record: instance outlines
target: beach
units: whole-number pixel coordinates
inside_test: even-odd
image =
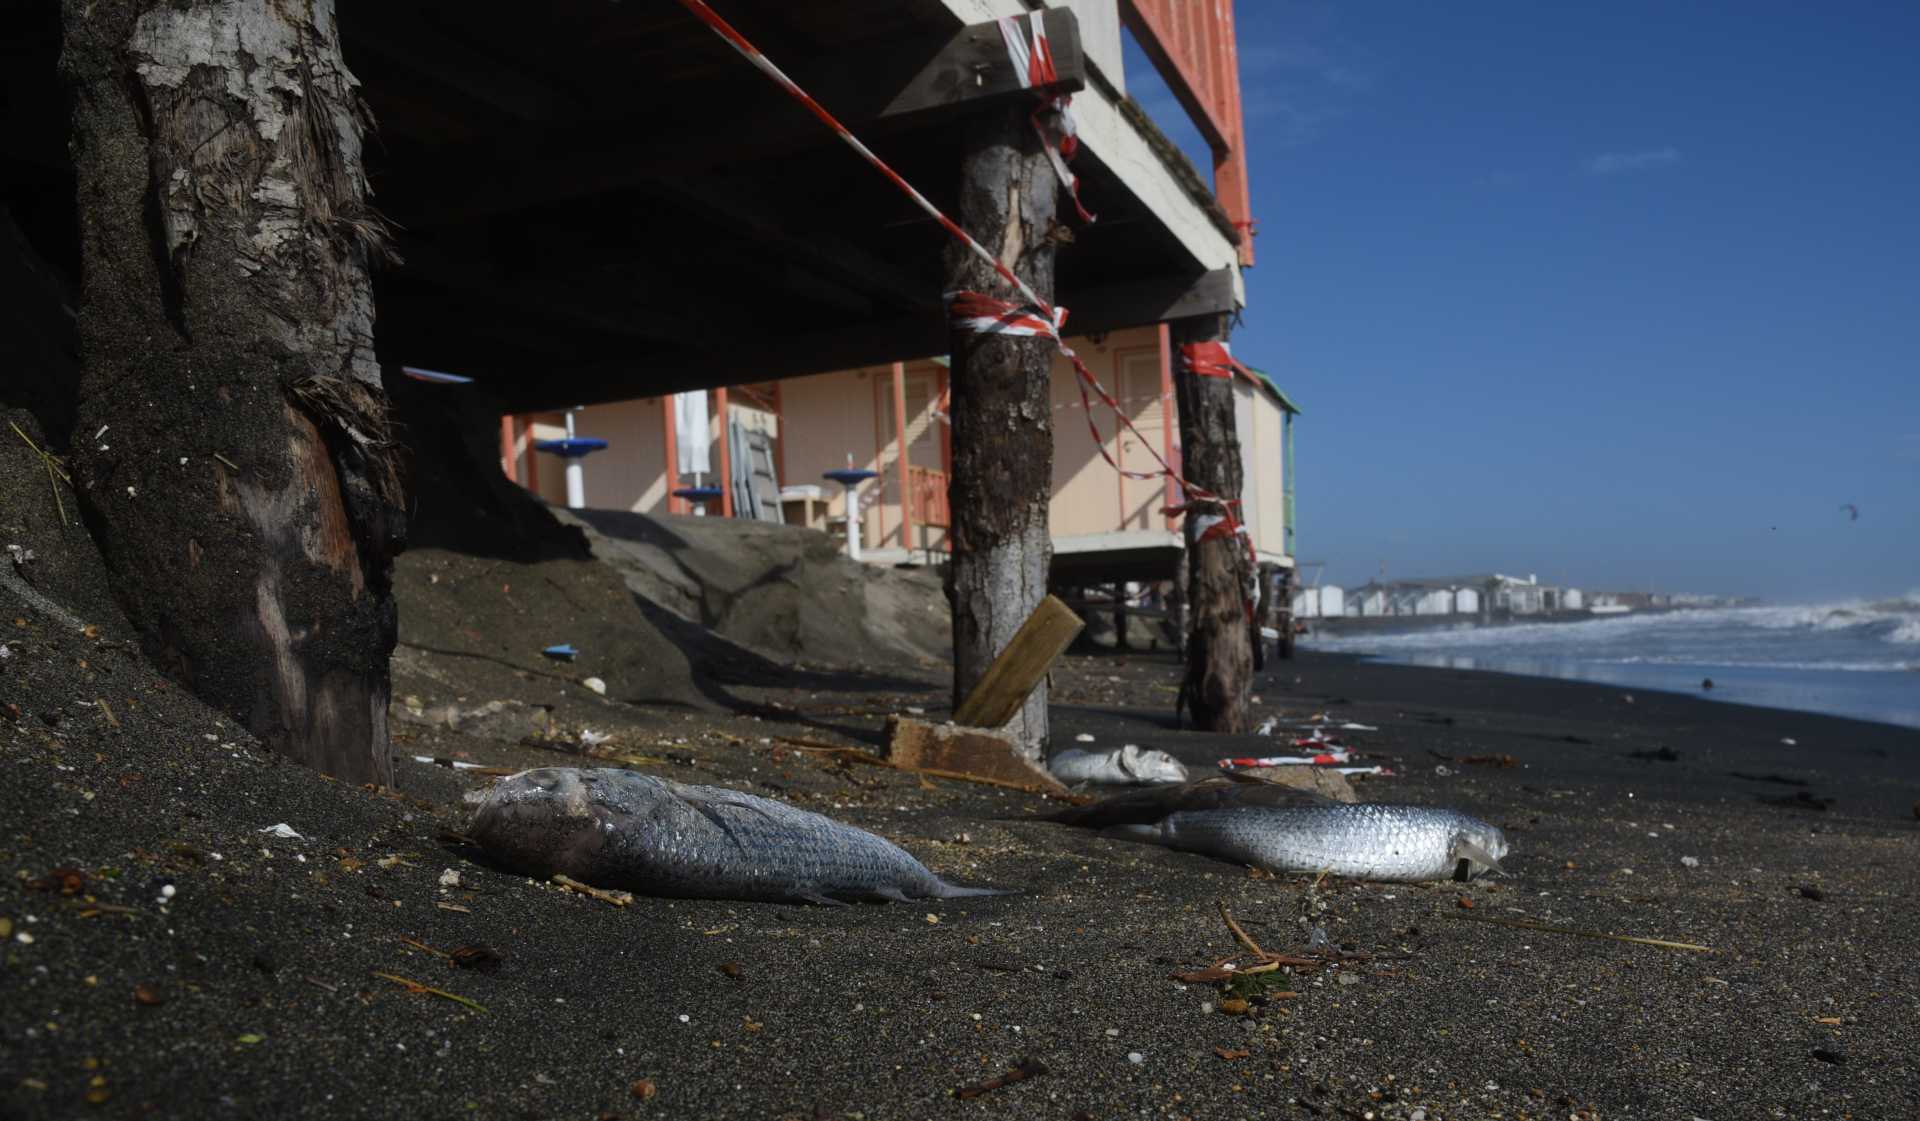
[[[238,731],[151,674],[129,649],[21,615],[0,687],[21,712],[0,726],[6,941],[0,1021],[0,1114],[9,1117],[656,1117],[888,1119],[925,1117],[1894,1118],[1914,1113],[1920,982],[1913,959],[1920,757],[1912,730],[1601,686],[1309,656],[1268,664],[1255,710],[1300,725],[1318,714],[1377,729],[1343,734],[1395,777],[1360,780],[1362,799],[1453,805],[1508,829],[1508,876],[1425,886],[1266,876],[1207,858],[1114,841],[1033,819],[1058,805],[1031,795],[832,761],[791,740],[875,745],[885,713],[947,707],[939,667],[760,675],[712,689],[709,707],[633,707],[533,673],[489,677],[497,692],[512,682],[567,730],[587,724],[610,736],[597,761],[782,798],[882,833],[952,881],[1015,889],[1008,897],[837,908],[642,898],[623,908],[487,866],[456,840],[475,773],[414,761],[415,755],[511,768],[596,761],[423,723],[396,723],[400,793],[350,788],[264,756]],[[1174,662],[1167,656],[1070,655],[1055,672],[1055,737],[1166,748],[1198,767],[1220,756],[1271,753],[1282,740],[1173,731]],[[1248,954],[1222,920],[1223,907],[1265,950],[1301,952],[1321,924],[1341,960],[1306,969],[1248,1005],[1181,975]],[[1496,924],[1496,919],[1708,947],[1683,949]],[[456,967],[445,954],[476,945],[502,959],[492,971]],[[1023,1062],[1031,1076],[980,1089]]]

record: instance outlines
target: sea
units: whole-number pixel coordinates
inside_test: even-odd
[[[1305,636],[1302,647],[1364,655],[1394,663],[1588,681],[1633,688],[1686,692],[1720,701],[1816,712],[1920,728],[1920,592],[1893,599],[1822,604],[1690,609],[1599,617],[1581,621],[1423,627],[1419,629]],[[1713,690],[1702,690],[1702,680],[1711,678]]]

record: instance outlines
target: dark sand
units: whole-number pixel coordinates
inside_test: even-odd
[[[1362,785],[1365,798],[1456,804],[1512,830],[1511,877],[1462,887],[1325,883],[1318,892],[1334,942],[1374,957],[1297,979],[1298,996],[1227,1016],[1218,990],[1168,977],[1236,952],[1216,909],[1222,901],[1270,949],[1304,946],[1305,883],[1018,819],[1048,806],[1021,794],[824,763],[765,741],[778,734],[870,743],[885,712],[910,703],[940,712],[941,687],[812,675],[802,686],[712,686],[719,711],[636,709],[572,689],[557,718],[615,732],[602,753],[676,759],[651,771],[784,797],[896,837],[949,879],[1019,888],[1011,898],[839,908],[641,899],[624,910],[479,865],[437,834],[462,825],[468,774],[402,761],[404,797],[350,789],[269,759],[118,646],[10,610],[0,700],[22,710],[0,721],[0,854],[8,935],[0,978],[0,1114],[9,1117],[658,1117],[830,1118],[1318,1117],[1899,1118],[1916,1113],[1915,799],[1920,797],[1920,736],[1890,727],[1573,684],[1305,657],[1261,679],[1261,712],[1328,713],[1381,727],[1351,739],[1403,773]],[[1169,732],[1175,669],[1165,658],[1071,658],[1057,675],[1058,734],[1168,747],[1192,761],[1267,750],[1279,741]],[[406,724],[395,750],[509,765],[575,762],[574,757]],[[1471,914],[1704,943],[1709,955],[1459,921]],[[497,973],[461,970],[403,938],[441,950],[481,943],[505,956]],[[1026,1058],[1050,1072],[966,1101],[954,1095]],[[29,885],[60,865],[85,874],[77,896]],[[408,978],[479,1002],[485,1013],[375,976]],[[1514,767],[1443,762],[1430,755],[1512,754]],[[1761,802],[1801,792],[1835,801],[1823,811]],[[285,821],[304,841],[259,833]]]

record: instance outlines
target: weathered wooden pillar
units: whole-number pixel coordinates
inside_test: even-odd
[[[389,572],[405,524],[387,404],[374,354],[370,262],[385,252],[382,224],[369,208],[360,152],[367,119],[354,79],[345,67],[329,0],[64,0],[63,70],[73,95],[72,137],[83,259],[81,392],[74,461],[88,522],[115,577],[118,596],[160,668],[234,717],[275,750],[348,781],[388,783],[388,664],[397,629]]]
[[[1223,513],[1217,505],[1189,497],[1185,525],[1189,630],[1186,649],[1186,674],[1182,695],[1199,729],[1237,733],[1247,729],[1252,653],[1248,637],[1248,558],[1245,538],[1228,534],[1206,535],[1205,526]],[[1198,375],[1184,350],[1190,345],[1227,340],[1229,317],[1219,314],[1179,320],[1172,324],[1176,394],[1182,441],[1182,474],[1187,481],[1227,502],[1241,498],[1243,469],[1235,421],[1235,402],[1232,378]]]
[[[1280,635],[1277,652],[1282,661],[1294,658],[1296,635],[1295,621],[1291,606],[1294,587],[1295,569],[1291,567],[1280,568],[1275,617],[1275,625]]]
[[[948,488],[954,547],[951,586],[954,644],[954,696],[956,708],[1047,592],[1051,552],[1048,515],[1053,456],[1053,438],[1049,388],[1055,344],[1047,338],[954,329],[951,340],[952,471]],[[980,111],[966,121],[958,222],[1044,300],[1054,298],[1055,204],[1060,187],[1029,121],[1031,105],[1017,102]],[[948,249],[946,292],[973,291],[1016,302],[1021,298],[991,267],[957,245]],[[1043,682],[1008,726],[1028,757],[1042,758],[1048,739],[1048,685]]]
[[[1120,651],[1129,651],[1131,647],[1128,631],[1129,623],[1128,584],[1124,581],[1117,581],[1111,585],[1113,600],[1113,623],[1116,635],[1116,649]]]
[[[1257,592],[1255,609],[1250,618],[1249,625],[1253,670],[1257,672],[1265,669],[1266,655],[1266,640],[1261,630],[1272,625],[1274,564],[1263,564],[1256,565],[1257,577]]]

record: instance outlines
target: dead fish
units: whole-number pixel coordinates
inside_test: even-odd
[[[1342,804],[1285,787],[1212,779],[1177,787],[1129,793],[1051,816],[1051,821],[1103,830],[1104,834],[1198,853],[1278,872],[1326,872],[1358,879],[1412,881],[1466,878],[1484,870],[1497,870],[1509,847],[1501,829],[1456,810],[1418,805]]]
[[[1055,778],[1066,784],[1091,783],[1118,785],[1144,785],[1185,782],[1188,778],[1187,768],[1168,753],[1127,744],[1120,748],[1094,752],[1073,748],[1056,753],[1048,762],[1048,768]]]
[[[562,874],[598,887],[624,889],[647,895],[835,904],[855,900],[943,899],[1007,894],[997,889],[961,887],[946,883],[900,847],[872,833],[778,802],[725,788],[682,784],[621,769],[539,768],[506,777],[484,796],[467,833],[493,857],[515,868],[545,876]]]

